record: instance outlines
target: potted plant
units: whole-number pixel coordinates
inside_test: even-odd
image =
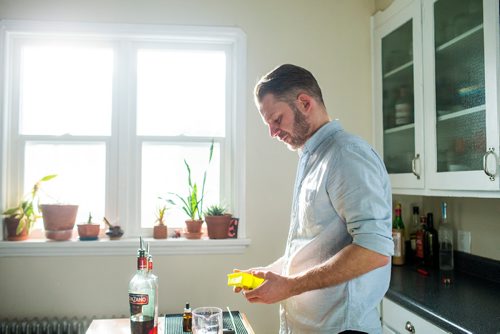
[[[202,234],[201,229],[203,222],[202,216],[203,208],[203,202],[207,171],[205,170],[202,183],[201,193],[198,193],[198,187],[197,183],[192,181],[191,174],[191,169],[187,161],[184,158],[184,163],[188,173],[188,194],[185,198],[178,194],[173,194],[181,201],[183,210],[189,218],[185,221],[187,230],[186,238],[193,239],[200,239]],[[214,140],[212,140],[209,152],[209,159],[208,163],[210,163],[213,155]]]
[[[156,221],[158,224],[154,226],[153,231],[153,238],[156,239],[166,239],[168,236],[168,229],[165,223],[165,214],[168,209],[167,205],[165,204],[163,205],[162,205],[157,208],[156,217]],[[166,202],[172,202],[170,201],[166,200],[168,201]]]
[[[40,204],[41,208],[46,238],[57,241],[63,241],[71,239],[75,224],[78,209],[78,205],[66,204]]]
[[[96,224],[92,222],[92,216],[90,212],[89,213],[88,219],[86,223],[81,224],[77,224],[79,237],[81,241],[96,240],[98,239],[98,237],[100,230],[100,224]]]
[[[232,218],[231,214],[226,213],[226,209],[224,206],[215,204],[207,208],[205,212],[205,219],[207,226],[208,237],[211,239],[223,239],[228,238],[228,234],[229,226],[231,222]]]
[[[5,216],[3,220],[7,228],[7,240],[12,241],[18,241],[27,239],[35,222],[40,218],[38,207],[38,197],[38,193],[43,182],[50,180],[57,175],[47,175],[35,183],[30,193],[24,196],[24,200],[21,201],[18,206],[5,210],[2,214]]]

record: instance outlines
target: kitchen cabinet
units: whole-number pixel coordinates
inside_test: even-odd
[[[376,14],[373,18],[374,120],[375,146],[383,158],[390,176],[394,194],[437,195],[477,197],[500,197],[500,179],[498,171],[500,134],[499,129],[499,71],[499,0],[395,0],[387,10]]]
[[[431,323],[401,306],[384,297],[382,301],[382,326],[384,334],[412,333],[431,334],[444,334],[449,333]]]

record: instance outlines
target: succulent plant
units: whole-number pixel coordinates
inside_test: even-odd
[[[225,207],[221,205],[216,204],[208,207],[206,211],[204,212],[205,216],[222,216],[226,213],[226,209]]]

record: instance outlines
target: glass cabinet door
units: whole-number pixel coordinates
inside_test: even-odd
[[[496,72],[496,61],[486,67],[485,23],[483,19],[484,4],[492,1],[474,0],[438,0],[427,3],[432,12],[433,42],[432,48],[434,64],[434,82],[432,94],[435,98],[433,109],[435,123],[433,125],[434,133],[431,141],[434,145],[430,176],[430,186],[437,189],[488,190],[498,188],[498,180],[492,183],[485,171],[492,168],[485,167],[489,146],[488,140],[488,113],[496,113],[496,102],[494,108],[488,107],[486,73],[490,71]],[[498,138],[498,127],[494,130]],[[498,11],[496,21],[498,25]],[[496,175],[496,166],[493,167]],[[496,98],[489,96],[490,100]]]
[[[435,73],[436,119],[437,172],[482,171],[483,167],[483,156],[486,151],[485,90],[484,44],[483,29],[483,14],[482,0],[440,0],[434,3],[435,46]]]
[[[383,100],[383,143],[384,161],[389,174],[412,173],[412,161],[415,156],[414,98],[413,75],[414,68],[413,63],[412,19],[382,39],[382,78]]]
[[[391,179],[393,190],[414,188],[423,189],[424,185],[423,128],[422,96],[421,27],[421,9],[419,1],[413,1],[410,5],[399,11],[389,19],[382,20],[383,24],[375,28],[374,33],[375,71],[376,75],[375,92],[375,121],[377,133],[376,142],[376,147],[381,154]]]

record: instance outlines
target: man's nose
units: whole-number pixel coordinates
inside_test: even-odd
[[[269,125],[269,130],[270,136],[274,138],[275,137],[279,134],[279,128],[271,125]]]

